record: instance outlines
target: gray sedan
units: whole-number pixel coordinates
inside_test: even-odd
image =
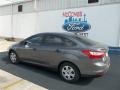
[[[64,80],[68,82],[74,82],[78,81],[81,76],[92,75],[102,75],[108,71],[110,64],[110,59],[108,55],[108,47],[97,42],[91,40],[85,37],[82,37],[82,36],[69,33],[42,33],[40,34],[34,35],[10,47],[9,52],[9,58],[12,63],[15,64],[19,63],[20,61],[40,65],[53,69],[57,70],[60,74],[63,79]]]

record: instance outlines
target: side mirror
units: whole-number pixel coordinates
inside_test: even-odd
[[[26,41],[25,40],[24,45],[30,45],[31,43],[32,42]]]
[[[29,48],[31,43],[32,42],[26,41],[24,42],[25,48]]]

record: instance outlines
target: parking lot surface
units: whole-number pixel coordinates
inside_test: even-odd
[[[50,70],[47,68],[42,67],[29,64],[23,63],[21,63],[17,65],[11,64],[11,63],[8,58],[7,54],[8,54],[6,47],[8,47],[12,44],[6,41],[2,43],[1,42],[2,46],[0,46],[0,69],[11,74],[23,79],[31,82],[46,89],[51,90],[120,90],[120,69],[119,71],[120,63],[120,56],[119,54],[115,55],[116,54],[110,54],[111,60],[111,65],[109,70],[104,76],[95,78],[81,78],[79,82],[77,83],[72,84],[62,81],[58,73]],[[1,72],[0,74],[2,74]]]
[[[109,70],[104,76],[96,78],[82,78],[78,83],[72,84],[67,83],[61,80],[61,77],[60,79],[59,74],[46,68],[29,64],[23,63],[19,63],[21,64],[15,65],[11,64],[7,56],[7,52],[0,52],[0,69],[1,69],[10,73],[14,75],[27,80],[38,85],[50,90],[80,90],[119,90],[120,88],[120,72],[119,68],[120,64],[120,59],[119,61],[120,56],[118,55],[110,55],[111,59],[111,65]]]

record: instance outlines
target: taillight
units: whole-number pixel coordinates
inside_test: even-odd
[[[96,51],[86,50],[82,50],[83,53],[91,59],[99,59],[104,57],[105,56],[105,52],[100,51]]]

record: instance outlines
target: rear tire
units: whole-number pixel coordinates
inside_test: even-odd
[[[11,63],[16,64],[20,63],[19,62],[19,59],[17,53],[16,52],[12,50],[12,51],[9,52],[9,58],[11,62]]]
[[[68,62],[63,63],[60,67],[59,72],[60,70],[60,74],[63,80],[69,82],[70,83],[77,82],[80,78],[80,72],[78,68],[73,64]]]

